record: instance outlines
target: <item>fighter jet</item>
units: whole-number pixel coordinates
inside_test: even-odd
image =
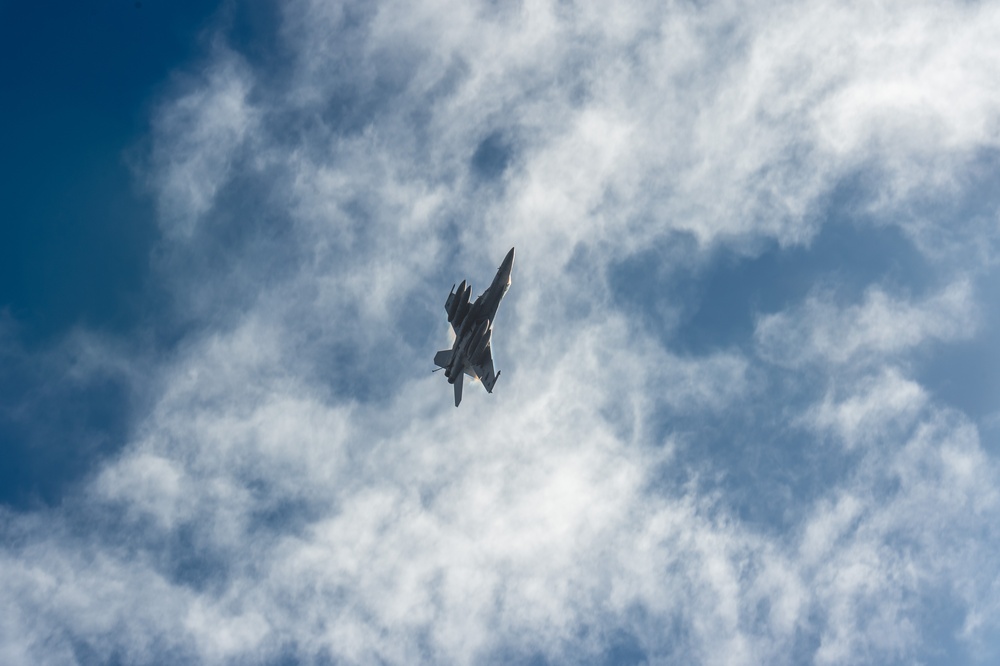
[[[487,392],[491,393],[500,373],[494,371],[491,344],[493,330],[492,326],[500,303],[510,286],[512,266],[514,258],[514,248],[510,249],[500,266],[492,283],[474,302],[470,302],[472,287],[463,280],[456,291],[454,285],[446,301],[445,308],[456,337],[452,348],[437,352],[434,361],[439,369],[444,369],[449,382],[454,385],[455,406],[459,407],[462,397],[464,374],[481,381]]]

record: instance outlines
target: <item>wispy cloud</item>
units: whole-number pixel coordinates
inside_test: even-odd
[[[919,193],[965,195],[959,175],[980,150],[996,147],[993,38],[1000,16],[990,5],[764,6],[639,3],[608,15],[604,4],[528,2],[513,6],[441,1],[417,3],[285,3],[274,59],[244,58],[223,25],[204,59],[155,113],[146,178],[156,195],[164,238],[156,266],[188,335],[135,379],[152,398],[131,414],[128,442],[60,507],[2,514],[0,650],[9,663],[179,660],[427,663],[648,661],[717,664],[914,661],[946,648],[962,659],[996,629],[997,465],[967,417],[939,404],[908,368],[912,358],[974,334],[981,315],[975,267],[951,258],[933,263],[938,291],[912,297],[874,283],[857,303],[841,303],[818,283],[805,301],[759,317],[752,340],[703,355],[683,354],[628,318],[607,278],[610,267],[649,246],[684,236],[690,261],[709,275],[722,246],[738,257],[808,243],[827,220],[829,196],[849,176],[872,174],[859,207],[873,224],[899,224]],[[433,351],[448,342],[442,304],[451,282],[468,276],[480,289],[510,245],[519,247],[513,286],[497,321],[496,354],[503,376],[493,396],[477,395],[455,411],[446,385],[428,372]],[[821,488],[789,491],[776,516],[747,521],[734,497],[755,497],[755,490],[705,482],[733,475],[726,456],[691,463],[690,449],[755,440],[767,465],[812,478],[788,440],[834,463]],[[954,621],[934,616],[942,605],[955,608]]]
[[[206,72],[178,81],[179,96],[160,109],[154,118],[154,130],[158,136],[170,139],[156,141],[152,157],[151,186],[157,198],[160,228],[170,237],[185,237],[190,235],[203,216],[211,209],[218,191],[231,177],[231,170],[240,148],[255,129],[256,112],[247,100],[253,77],[237,56],[224,47],[219,47],[215,59]]]
[[[862,304],[839,308],[827,297],[813,296],[797,311],[762,316],[757,323],[755,335],[760,353],[771,362],[792,367],[813,363],[839,365],[858,360],[869,363],[875,358],[887,358],[909,350],[929,340],[953,340],[971,337],[975,331],[975,306],[969,282],[962,279],[920,303],[914,304],[892,298],[877,287],[868,290]]]

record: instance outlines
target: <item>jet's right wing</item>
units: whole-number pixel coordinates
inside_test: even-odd
[[[488,392],[491,393],[498,377],[500,373],[495,373],[492,355],[491,342],[486,347],[478,363],[474,364],[474,371]]]
[[[458,407],[462,399],[463,387],[464,373],[459,373],[457,378],[454,384],[454,390],[455,406]]]

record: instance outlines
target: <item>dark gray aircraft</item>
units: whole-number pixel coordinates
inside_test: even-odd
[[[454,385],[455,407],[461,404],[464,374],[479,380],[490,394],[500,374],[494,370],[491,346],[492,326],[498,308],[511,283],[511,274],[515,248],[511,248],[500,266],[492,284],[473,302],[469,302],[472,289],[463,279],[456,293],[454,285],[444,305],[456,336],[452,349],[439,351],[433,359],[436,365],[444,369],[449,382]]]

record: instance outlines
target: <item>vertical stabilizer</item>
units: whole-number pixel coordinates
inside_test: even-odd
[[[455,406],[458,407],[462,399],[463,384],[464,378],[464,372],[459,372],[457,379],[454,384]]]

